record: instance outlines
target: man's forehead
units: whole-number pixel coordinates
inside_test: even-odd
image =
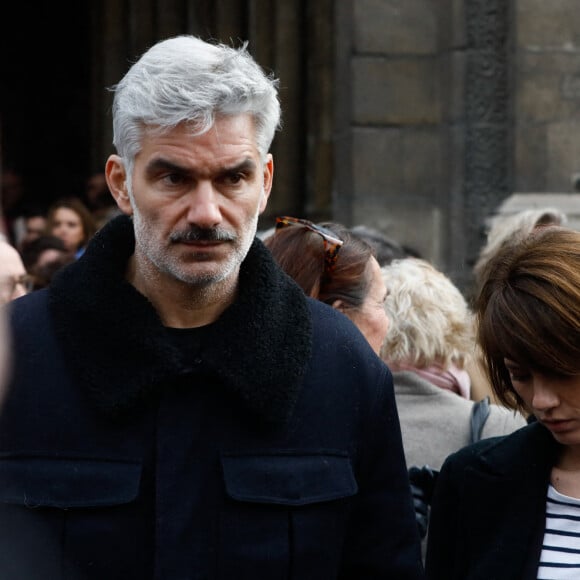
[[[202,163],[225,167],[235,166],[253,159],[255,165],[260,165],[261,157],[253,132],[247,132],[238,127],[231,130],[223,130],[213,127],[209,132],[198,135],[193,135],[182,128],[176,128],[169,132],[161,134],[149,134],[143,137],[141,151],[135,156],[148,165],[161,161],[173,164],[178,167],[193,166]]]

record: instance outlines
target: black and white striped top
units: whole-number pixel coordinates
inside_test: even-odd
[[[580,499],[573,498],[560,494],[553,486],[549,484],[546,508],[546,526],[538,571],[538,580],[578,580],[580,576]]]

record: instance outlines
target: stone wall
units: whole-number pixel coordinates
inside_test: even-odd
[[[427,0],[408,0],[404,2],[373,0],[357,0],[344,3],[337,19],[337,43],[343,43],[345,38],[351,38],[351,51],[338,66],[351,82],[337,84],[337,99],[350,101],[349,120],[337,119],[341,135],[349,134],[350,167],[340,164],[336,167],[336,193],[339,220],[354,224],[364,223],[371,225],[412,246],[431,259],[442,260],[441,232],[443,226],[448,196],[448,166],[445,160],[448,136],[443,128],[446,111],[444,103],[445,87],[441,81],[448,68],[448,60],[440,51],[438,3]],[[338,148],[346,148],[347,143],[339,142]],[[350,197],[350,205],[345,206],[344,199]]]
[[[89,1],[90,35],[90,72],[90,139],[79,140],[79,147],[90,147],[90,166],[99,167],[111,150],[110,92],[105,89],[117,81],[137,54],[157,40],[172,34],[191,33],[235,43],[246,38],[259,63],[279,76],[285,125],[274,141],[276,168],[274,191],[260,226],[270,227],[276,214],[291,213],[316,220],[331,219],[353,225],[364,223],[378,228],[416,250],[464,285],[485,235],[485,222],[511,193],[572,192],[571,175],[580,173],[580,0],[319,0],[308,2],[298,0],[174,0],[162,10],[154,0],[135,0],[129,4],[108,0]],[[63,28],[50,31],[56,38],[63,35],[67,22],[61,19]],[[46,158],[59,151],[46,148]]]
[[[543,0],[518,0],[516,7],[515,47],[513,72],[514,86],[514,109],[515,129],[514,142],[515,156],[514,187],[515,191],[571,191],[571,179],[573,174],[580,171],[580,0],[560,0],[556,2],[547,2]]]
[[[571,178],[580,168],[580,0],[441,0],[340,0],[336,2],[337,70],[341,81],[337,86],[337,126],[335,208],[336,217],[351,224],[367,223],[411,246],[450,274],[461,286],[468,283],[478,250],[485,241],[486,222],[512,192],[572,192]]]

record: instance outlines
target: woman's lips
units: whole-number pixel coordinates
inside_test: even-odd
[[[568,431],[574,428],[574,420],[563,419],[561,420],[541,420],[542,424],[547,428],[554,433],[560,433]]]

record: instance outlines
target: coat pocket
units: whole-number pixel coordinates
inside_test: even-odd
[[[0,457],[0,503],[16,504],[31,508],[44,507],[65,509],[81,507],[85,508],[125,504],[135,499],[138,494],[142,464],[107,460],[33,457]]]
[[[131,577],[125,545],[130,552],[133,548],[126,544],[126,537],[134,537],[136,545],[142,545],[136,537],[140,532],[136,526],[139,511],[137,501],[139,495],[142,465],[138,462],[91,458],[70,458],[21,455],[0,457],[0,578],[86,579]],[[108,562],[103,570],[103,562]]]
[[[286,451],[259,455],[222,455],[222,464],[226,494],[229,498],[221,520],[220,540],[219,577],[240,579],[262,577],[272,579],[296,579],[332,578],[337,574],[350,504],[358,489],[350,459],[346,454],[336,453],[307,454]]]

